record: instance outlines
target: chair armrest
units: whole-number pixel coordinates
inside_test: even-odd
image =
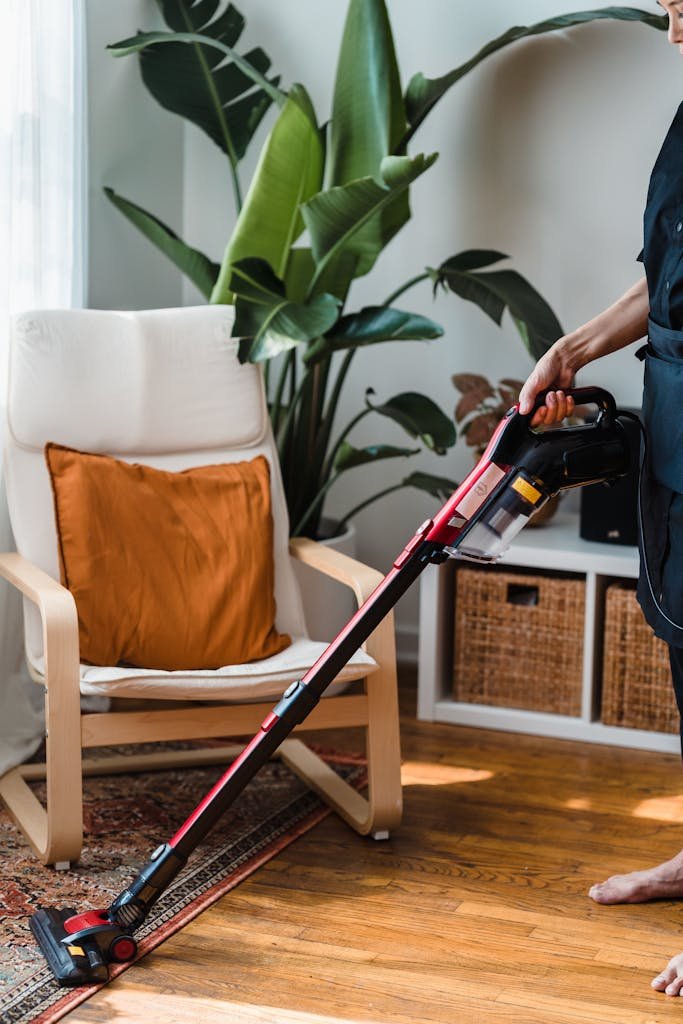
[[[77,860],[82,846],[82,807],[79,636],[76,606],[72,594],[46,573],[17,553],[0,553],[0,578],[4,578],[39,608],[42,626],[45,666],[43,681],[45,688],[45,714],[47,814],[25,782],[18,767],[2,778],[3,798],[24,830],[33,848],[43,863],[66,863]]]
[[[383,579],[382,574],[361,562],[311,539],[300,537],[290,539],[290,553],[293,558],[352,589],[360,606]]]
[[[4,578],[38,607],[42,621],[45,658],[45,678],[74,673],[78,681],[79,651],[78,618],[75,602],[70,591],[18,553],[0,553],[0,578]]]
[[[57,595],[61,595],[60,600],[73,605],[75,611],[75,605],[72,594],[51,576],[19,554],[13,553],[0,553],[0,575],[18,589],[34,603],[40,607],[43,601],[47,602],[54,601]]]

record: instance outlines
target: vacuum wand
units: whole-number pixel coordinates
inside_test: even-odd
[[[108,964],[130,962],[137,955],[136,931],[202,840],[294,728],[305,720],[343,667],[428,565],[454,557],[483,562],[496,562],[528,520],[554,493],[583,484],[614,480],[628,472],[629,454],[627,438],[611,395],[599,388],[570,389],[576,404],[597,404],[599,417],[591,423],[543,431],[531,429],[531,414],[522,416],[515,405],[500,422],[481,460],[433,519],[423,522],[398,556],[385,577],[303,678],[292,683],[260,726],[257,733],[171,839],[159,846],[131,884],[106,909],[77,913],[73,910],[40,909],[32,917],[29,924],[59,985],[98,984],[108,979]],[[537,397],[536,408],[543,402],[543,394]]]

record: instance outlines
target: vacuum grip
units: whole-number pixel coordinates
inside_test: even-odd
[[[616,403],[611,393],[604,389],[596,386],[586,386],[562,389],[566,396],[574,398],[575,405],[596,405],[601,413],[596,421],[596,425],[604,423],[610,427],[614,422],[617,414]],[[529,420],[538,408],[545,404],[545,399],[549,393],[559,389],[555,388],[547,388],[537,394],[532,411],[529,415]]]

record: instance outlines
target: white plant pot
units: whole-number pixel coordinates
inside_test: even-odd
[[[310,638],[317,640],[331,641],[357,610],[357,604],[354,594],[349,588],[294,560],[294,570],[300,587],[307,626]],[[341,535],[319,541],[325,546],[355,558],[357,549],[355,525],[349,524]]]

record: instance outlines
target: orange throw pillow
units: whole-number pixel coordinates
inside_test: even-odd
[[[73,593],[78,612],[81,661],[99,665],[123,664],[153,669],[176,670],[209,669],[266,658],[288,646],[291,638],[275,631],[273,533],[268,462],[262,455],[248,462],[200,467],[174,473],[47,443],[45,454],[53,486],[62,584]]]

